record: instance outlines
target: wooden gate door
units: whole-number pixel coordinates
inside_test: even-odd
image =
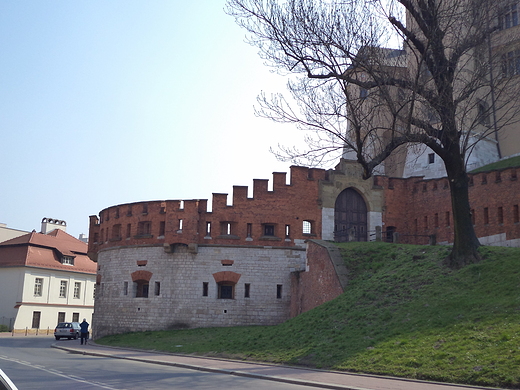
[[[367,207],[361,195],[355,190],[351,188],[348,188],[340,193],[335,203],[335,225],[334,238],[336,242],[363,241],[367,241]]]

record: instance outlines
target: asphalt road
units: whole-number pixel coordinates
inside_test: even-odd
[[[265,390],[269,389],[292,390],[308,389],[310,387],[217,373],[213,373],[134,361],[69,353],[49,346],[55,342],[65,345],[80,344],[75,340],[61,340],[56,342],[53,337],[22,337],[0,337],[0,367],[20,390],[40,390],[44,389],[63,390],[109,389],[120,390],[143,389],[191,389],[246,389]]]

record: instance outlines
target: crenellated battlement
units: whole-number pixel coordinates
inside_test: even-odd
[[[292,166],[290,174],[290,183],[287,183],[287,173],[273,172],[271,191],[268,179],[254,179],[250,198],[248,186],[233,186],[232,204],[228,206],[228,193],[213,193],[211,210],[207,209],[208,203],[207,199],[145,201],[116,205],[103,209],[98,216],[90,216],[90,235],[89,252],[94,253],[105,248],[117,246],[140,245],[202,244],[278,246],[289,247],[302,244],[306,238],[320,238],[321,226],[321,216],[318,202],[319,194],[319,182],[326,179],[326,170],[320,169]],[[304,221],[311,226],[311,233],[303,233]]]

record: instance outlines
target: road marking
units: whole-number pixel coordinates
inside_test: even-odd
[[[73,375],[68,375],[54,369],[48,369],[40,365],[32,364],[29,362],[23,361],[16,359],[10,358],[4,355],[0,355],[0,359],[6,360],[12,362],[20,364],[44,371],[48,373],[63,377],[74,381],[88,384],[106,389],[113,390],[120,390],[116,388],[99,382],[95,382],[89,381],[83,378]]]

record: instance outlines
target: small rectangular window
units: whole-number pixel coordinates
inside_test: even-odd
[[[165,221],[160,221],[159,232],[159,236],[164,236],[165,234]]]
[[[67,281],[63,281],[63,279],[60,283],[60,288],[59,297],[62,298],[66,298],[67,288]]]
[[[156,281],[155,284],[154,294],[155,296],[159,296],[160,294],[160,282]]]
[[[42,297],[43,282],[43,278],[36,278],[35,281],[34,292],[34,296]]]
[[[471,209],[470,211],[471,217],[471,221],[474,226],[476,224],[475,217],[475,213],[474,209]]]
[[[244,288],[244,297],[246,298],[250,298],[250,285],[249,283],[245,283]]]
[[[483,211],[484,219],[484,224],[489,224],[489,212],[487,207],[485,207]]]
[[[73,313],[72,318],[72,322],[79,322],[79,313]]]
[[[58,312],[58,323],[63,322],[65,322],[65,318],[66,314],[65,312]]]
[[[274,236],[275,234],[275,226],[271,224],[265,224],[264,227],[264,236]]]
[[[285,238],[290,238],[290,225],[285,225]]]
[[[434,225],[437,229],[439,226],[439,218],[438,213],[435,213],[434,218]]]
[[[74,293],[73,297],[77,299],[81,298],[80,297],[81,286],[81,282],[75,282],[74,285]]]
[[[433,153],[429,153],[428,156],[428,162],[429,164],[433,164],[435,161],[435,154]]]
[[[514,223],[518,223],[520,222],[519,205],[514,205],[513,208],[513,221]]]
[[[123,295],[126,295],[124,296],[128,295],[128,281],[125,281],[123,287]]]
[[[126,238],[130,238],[131,236],[131,224],[127,224],[126,233]]]
[[[448,210],[445,214],[446,225],[447,227],[451,226],[450,223],[450,213]]]
[[[277,285],[277,289],[276,293],[277,299],[281,299],[282,297],[282,285],[280,284]]]
[[[178,230],[181,231],[183,230],[183,219],[179,219],[178,222]]]
[[[499,224],[503,224],[503,207],[498,207],[497,212],[497,219]]]
[[[246,236],[249,238],[253,237],[252,236],[252,223],[247,223],[246,230]]]
[[[202,295],[206,297],[208,296],[208,282],[203,282],[203,290]]]
[[[206,222],[206,236],[209,237],[211,236],[211,222]]]
[[[307,220],[304,220],[303,223],[303,234],[312,234],[312,225],[311,221]]]

